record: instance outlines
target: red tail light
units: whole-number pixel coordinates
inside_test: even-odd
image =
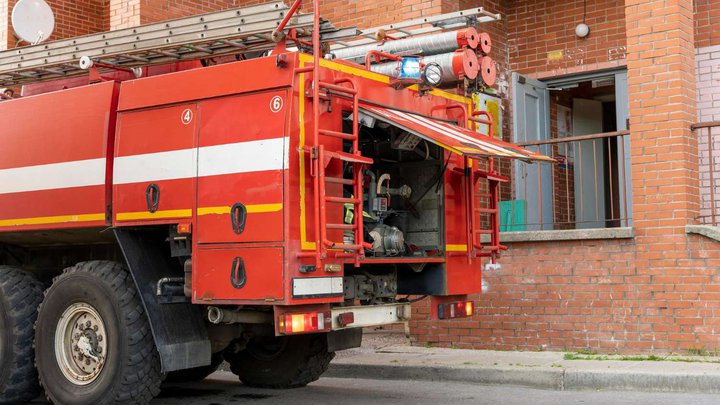
[[[278,329],[281,334],[290,334],[307,333],[329,331],[332,325],[330,312],[310,312],[308,313],[288,313],[280,315],[278,319]]]
[[[469,317],[474,314],[474,306],[472,301],[464,301],[462,302],[458,302],[439,304],[438,307],[438,319],[448,319]]]

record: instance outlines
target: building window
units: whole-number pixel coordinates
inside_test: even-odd
[[[513,141],[557,159],[555,164],[532,164],[516,162],[513,171],[513,199],[501,202],[502,220],[502,231],[523,231],[631,227],[630,137],[627,128],[628,107],[627,78],[625,71],[601,72],[578,76],[557,78],[541,81],[513,73]]]

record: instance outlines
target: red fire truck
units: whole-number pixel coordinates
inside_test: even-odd
[[[488,114],[475,110],[472,99],[433,88],[431,65],[408,58],[376,53],[378,59],[397,61],[399,74],[393,77],[373,72],[364,65],[321,57],[328,49],[322,42],[342,39],[344,31],[297,12],[298,1],[289,9],[280,2],[194,18],[193,22],[203,34],[183,43],[172,31],[173,22],[0,52],[0,83],[24,86],[24,96],[0,104],[0,402],[30,400],[42,387],[50,401],[63,404],[148,403],[158,392],[163,378],[186,381],[205,378],[225,359],[244,384],[263,387],[299,387],[316,380],[327,368],[336,351],[361,345],[362,327],[408,321],[414,297],[429,297],[433,320],[472,316],[468,295],[480,292],[482,263],[494,263],[499,253],[498,186],[507,179],[496,172],[494,159],[548,160],[544,157],[474,130],[479,123],[493,130]],[[100,41],[101,54],[82,59],[83,71],[74,66],[88,44]],[[220,16],[233,18],[234,34],[212,32]],[[221,65],[197,61],[219,55],[243,55]]]

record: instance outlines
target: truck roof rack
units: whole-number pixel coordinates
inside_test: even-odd
[[[77,76],[88,73],[78,64],[82,57],[86,57],[99,64],[125,69],[181,61],[202,59],[232,54],[244,54],[271,50],[275,45],[271,34],[286,16],[293,11],[281,1],[267,3],[113,31],[94,34],[8,50],[0,52],[0,87],[4,87]],[[497,20],[501,16],[486,12],[482,7],[367,29],[361,31],[354,27],[339,29],[326,20],[320,23],[320,41],[333,44],[331,49],[349,48],[375,42],[378,33],[384,32],[396,39],[419,35],[425,35],[452,28]],[[299,38],[311,38],[314,14],[306,13],[295,13],[288,22],[286,29],[296,28]]]

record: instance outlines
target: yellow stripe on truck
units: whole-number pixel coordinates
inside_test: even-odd
[[[50,224],[73,223],[84,222],[105,221],[105,213],[98,213],[96,214],[66,215],[41,217],[23,218],[0,220],[0,227],[35,225],[46,225]]]

